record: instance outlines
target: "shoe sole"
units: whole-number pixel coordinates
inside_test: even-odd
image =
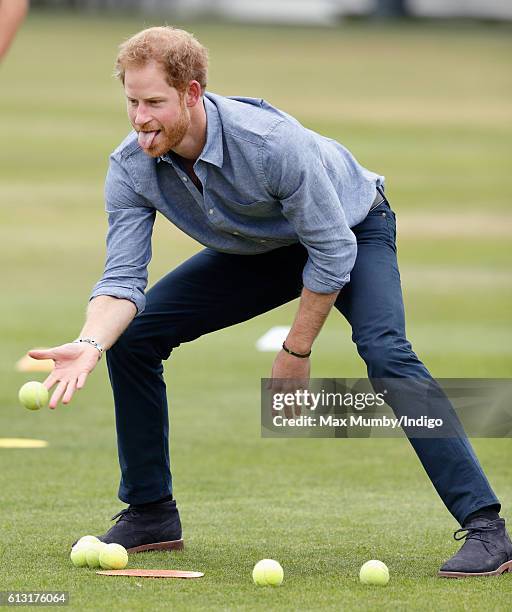
[[[496,570],[489,572],[471,573],[465,572],[461,572],[439,571],[438,574],[439,577],[448,578],[455,578],[480,577],[498,576],[502,574],[507,572],[512,573],[512,560],[510,560],[499,566]]]
[[[126,549],[128,553],[136,553],[149,551],[172,550],[183,550],[184,547],[184,543],[183,539],[171,541],[160,542],[138,546]]]

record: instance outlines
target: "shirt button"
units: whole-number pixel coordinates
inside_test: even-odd
[[[183,176],[182,178],[184,182],[188,182],[186,181],[188,180],[186,176]]]
[[[214,213],[214,209],[212,208],[209,209],[209,214],[213,214]]]
[[[262,243],[265,243],[267,241],[263,239],[259,241]]]
[[[238,236],[239,234],[236,230],[234,233],[233,231],[233,235],[234,235]]]

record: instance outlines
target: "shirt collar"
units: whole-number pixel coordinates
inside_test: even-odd
[[[203,98],[207,121],[207,126],[206,141],[202,151],[198,159],[214,165],[221,168],[223,164],[223,148],[222,125],[218,110],[215,104],[205,94]],[[173,165],[172,157],[169,152],[157,158],[157,163],[164,161]]]
[[[206,92],[203,98],[207,121],[207,126],[206,143],[199,157],[202,160],[221,168],[223,164],[223,148],[222,125],[217,107],[213,101],[209,99],[208,95]]]

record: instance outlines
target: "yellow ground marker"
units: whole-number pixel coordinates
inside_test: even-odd
[[[44,440],[31,439],[17,438],[0,438],[0,448],[43,448],[48,446],[48,442]]]
[[[16,364],[16,370],[22,372],[51,372],[54,367],[54,361],[50,359],[41,360],[37,360],[32,358],[26,353]],[[46,350],[44,349],[37,349],[40,350]]]

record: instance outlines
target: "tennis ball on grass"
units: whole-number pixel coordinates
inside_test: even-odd
[[[128,554],[125,548],[121,545],[114,543],[105,545],[101,550],[99,557],[99,563],[103,569],[122,569],[126,567],[128,563]]]
[[[70,556],[71,561],[75,567],[87,567],[86,553],[88,549],[86,544],[81,544],[81,545],[77,543],[73,546],[71,551]]]
[[[47,405],[49,397],[48,391],[42,383],[35,381],[31,381],[26,383],[20,388],[18,396],[20,403],[27,409],[35,411]]]
[[[99,538],[95,536],[91,535],[87,535],[82,537],[76,542],[75,546],[85,544],[85,543],[100,542]]]
[[[83,545],[86,549],[86,560],[88,568],[96,568],[100,567],[100,563],[99,558],[101,552],[107,545],[106,543],[99,541],[97,542],[88,542]]]
[[[359,575],[361,583],[368,585],[386,586],[389,581],[389,571],[386,565],[382,562],[378,560],[370,560],[363,564],[360,570]]]
[[[284,574],[283,568],[277,561],[269,559],[262,559],[254,567],[252,574],[253,579],[256,585],[261,586],[279,586],[283,582]]]

